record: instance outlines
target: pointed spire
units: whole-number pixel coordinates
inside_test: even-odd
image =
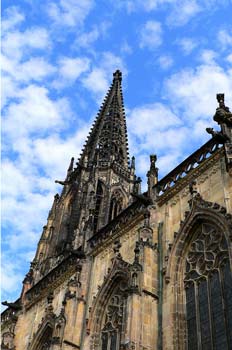
[[[126,124],[121,84],[122,78],[122,73],[118,70],[116,70],[113,75],[113,81],[111,87],[107,93],[96,119],[92,126],[91,131],[84,147],[79,163],[83,165],[85,159],[87,158],[88,165],[92,165],[94,163],[99,162],[99,165],[115,162],[128,169],[128,144]]]
[[[72,157],[70,163],[70,164],[68,168],[67,175],[71,175],[69,174],[73,171],[74,157]]]

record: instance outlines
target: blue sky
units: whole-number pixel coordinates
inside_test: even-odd
[[[217,104],[215,96],[218,91],[226,94],[226,104],[232,107],[232,0],[226,0],[99,0],[10,0],[5,0],[2,6],[2,121],[2,300],[14,300],[20,295],[22,278],[28,269],[54,196],[61,189],[53,181],[64,179],[69,160],[73,156],[77,159],[92,122],[112,79],[113,70],[120,69],[123,74],[123,88],[129,135],[130,156],[135,155],[137,174],[143,178],[143,190],[147,189],[145,174],[149,166],[149,154],[157,153],[160,178],[209,138],[204,129],[209,126],[217,127],[212,119]]]

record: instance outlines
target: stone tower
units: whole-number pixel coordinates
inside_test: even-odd
[[[55,181],[64,187],[60,195],[56,194],[52,208],[49,214],[47,224],[44,228],[32,266],[34,284],[62,259],[72,251],[84,252],[86,248],[86,242],[102,227],[112,220],[133,201],[132,194],[138,194],[140,179],[135,176],[135,163],[133,158],[129,167],[127,132],[121,85],[121,73],[118,69],[113,75],[113,81],[88,136],[79,160],[74,168],[74,158],[72,158],[64,181]]]
[[[213,118],[220,125],[220,132],[210,127],[206,131],[213,137],[160,180],[158,176],[157,157],[153,153],[150,157],[150,168],[147,173],[148,191],[140,194],[140,179],[135,176],[135,158],[128,164],[128,150],[126,126],[121,87],[121,73],[117,70],[113,76],[113,81],[84,146],[77,164],[72,157],[65,181],[57,181],[63,188],[60,195],[56,194],[39,242],[36,254],[29,271],[24,280],[20,298],[13,303],[3,302],[8,308],[3,312],[2,349],[15,350],[152,350],[196,350],[213,349],[228,350],[232,349],[232,184],[232,114],[224,102],[224,94],[217,94],[219,105]]]

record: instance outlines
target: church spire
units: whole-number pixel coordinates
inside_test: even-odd
[[[52,266],[58,262],[61,256],[66,256],[71,250],[86,250],[88,240],[104,226],[117,217],[133,200],[132,194],[139,194],[140,179],[135,176],[135,161],[134,157],[129,167],[128,162],[128,148],[126,124],[121,84],[122,78],[122,73],[118,69],[113,75],[113,81],[90,132],[79,161],[74,168],[74,157],[70,162],[65,180],[55,182],[64,186],[60,196],[56,196],[40,241],[38,245],[37,253],[34,262],[37,270],[35,280],[39,278],[50,270]]]
[[[106,96],[94,122],[80,158],[80,164],[84,165],[88,164],[90,167],[93,163],[99,166],[99,167],[104,166],[108,163],[112,163],[114,161],[128,170],[128,145],[126,124],[122,92],[121,84],[122,78],[122,73],[118,70],[116,70],[113,75],[113,82]]]

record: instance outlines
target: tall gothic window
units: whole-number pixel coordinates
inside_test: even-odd
[[[113,220],[117,215],[121,212],[123,204],[123,200],[120,192],[119,191],[115,191],[112,195],[110,204],[109,217],[109,221]]]
[[[107,306],[103,326],[101,332],[101,350],[120,350],[120,345],[123,328],[123,317],[125,305],[125,299],[123,295],[123,291],[125,290],[126,286],[125,282],[121,281],[113,294],[110,299]]]
[[[186,262],[185,277],[184,281],[186,294],[187,341],[188,350],[227,350],[232,349],[232,274],[229,260],[228,247],[225,237],[222,231],[210,224],[202,223],[197,229],[195,239],[191,244],[187,255]]]
[[[98,227],[98,223],[100,212],[102,199],[103,197],[103,190],[102,185],[100,181],[98,181],[96,196],[96,200],[94,216],[94,232],[96,232]]]
[[[47,325],[44,330],[42,334],[33,344],[31,349],[36,350],[50,350],[52,345],[52,339],[53,329],[48,325]]]

